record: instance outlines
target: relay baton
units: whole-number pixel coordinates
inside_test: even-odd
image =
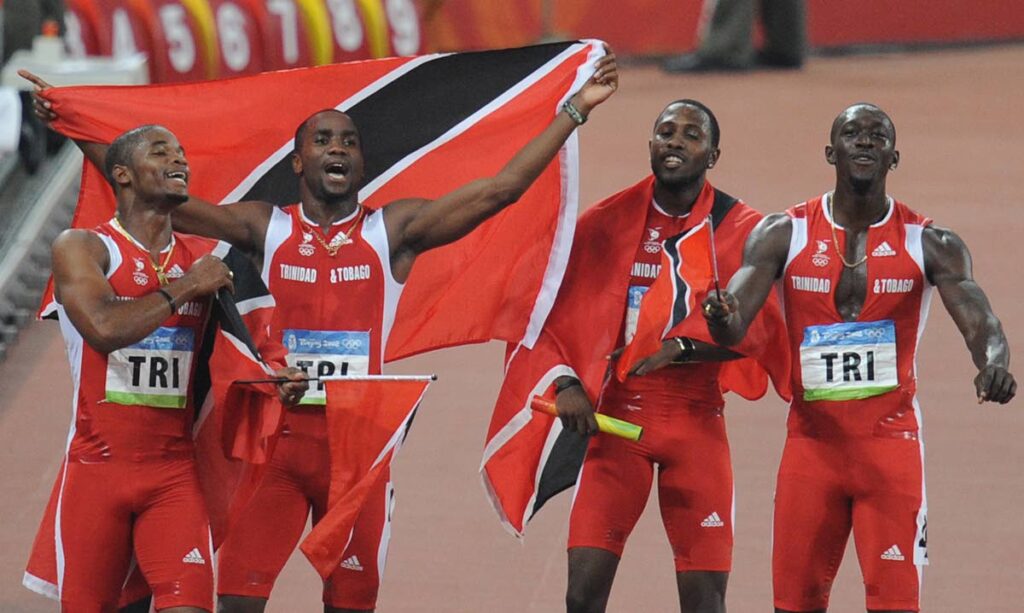
[[[641,426],[599,413],[595,413],[598,428],[600,432],[609,434],[637,442],[641,437],[644,430]],[[558,415],[555,403],[535,395],[531,401],[531,409],[557,417]]]

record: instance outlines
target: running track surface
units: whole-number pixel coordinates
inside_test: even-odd
[[[665,76],[652,67],[622,69],[620,92],[582,128],[582,202],[586,205],[637,181],[648,169],[646,143],[655,117],[670,99],[698,98],[713,108],[721,121],[723,158],[710,175],[716,185],[768,213],[829,190],[834,176],[822,155],[831,121],[847,104],[864,100],[877,103],[894,117],[902,160],[889,182],[890,193],[959,232],[973,251],[977,277],[987,291],[1016,352],[1022,350],[1024,311],[1020,291],[1024,148],[1024,124],[1019,120],[1024,91],[1024,46],[996,49],[812,60],[804,71],[720,76]],[[568,494],[561,495],[538,515],[521,543],[504,532],[487,503],[477,473],[487,422],[499,382],[503,347],[493,344],[437,352],[392,366],[392,372],[438,373],[394,470],[398,496],[390,558],[378,609],[383,612],[547,612],[561,609],[565,583]],[[925,428],[931,566],[925,569],[923,606],[928,613],[976,611],[1015,613],[1024,601],[1024,481],[1019,472],[1024,463],[1022,400],[1005,407],[976,404],[972,384],[975,371],[954,325],[936,299],[919,360]],[[69,419],[70,388],[66,360],[55,323],[31,325],[0,369],[0,612],[53,612],[54,604],[20,587],[22,568],[57,469]],[[728,594],[729,609],[739,613],[770,610],[770,533],[773,485],[784,438],[785,406],[775,397],[752,403],[731,398],[727,410],[736,479],[737,502],[735,563]],[[655,612],[678,610],[670,552],[653,499],[629,542],[611,595],[610,611]],[[279,580],[268,612],[319,611],[319,581],[304,559],[295,555]],[[863,589],[851,544],[832,594],[832,611],[863,611]]]

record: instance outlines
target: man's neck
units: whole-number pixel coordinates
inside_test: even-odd
[[[172,235],[170,212],[174,207],[173,203],[167,203],[167,207],[157,207],[136,201],[129,205],[118,206],[117,220],[128,234],[143,247],[152,254],[158,254],[170,244]]]
[[[302,201],[302,211],[309,220],[326,231],[330,228],[332,224],[353,214],[359,206],[358,202],[355,198],[329,201],[324,201],[311,196],[303,196]]]
[[[866,228],[882,220],[888,212],[888,199],[885,189],[885,182],[874,183],[865,189],[858,189],[838,181],[833,193],[831,211],[834,222],[842,227],[852,229],[861,229]]]
[[[667,186],[656,179],[654,187],[654,197],[659,206],[666,212],[674,216],[681,216],[690,213],[705,184],[705,175],[701,176],[691,182],[676,186]]]

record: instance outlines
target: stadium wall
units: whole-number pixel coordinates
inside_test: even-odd
[[[560,38],[594,37],[609,41],[621,55],[662,55],[691,50],[696,44],[704,3],[696,0],[630,0],[626,2],[609,2],[605,0],[507,0],[493,3],[476,0],[426,1],[426,36],[430,49],[444,51],[518,46],[535,42],[546,36]],[[1019,0],[861,0],[855,3],[838,0],[808,0],[808,26],[811,45],[818,49],[846,47],[969,43],[1024,39],[1024,13]]]

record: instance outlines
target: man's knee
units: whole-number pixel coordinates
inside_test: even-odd
[[[578,547],[569,550],[568,560],[569,572],[566,600],[566,608],[569,613],[600,613],[605,610],[619,559],[615,553],[598,548]]]
[[[676,574],[681,610],[685,613],[716,613],[725,611],[725,595],[727,587],[729,573],[716,571],[683,571]]]
[[[256,597],[225,595],[221,595],[218,599],[218,613],[263,613],[267,603],[267,599]]]

